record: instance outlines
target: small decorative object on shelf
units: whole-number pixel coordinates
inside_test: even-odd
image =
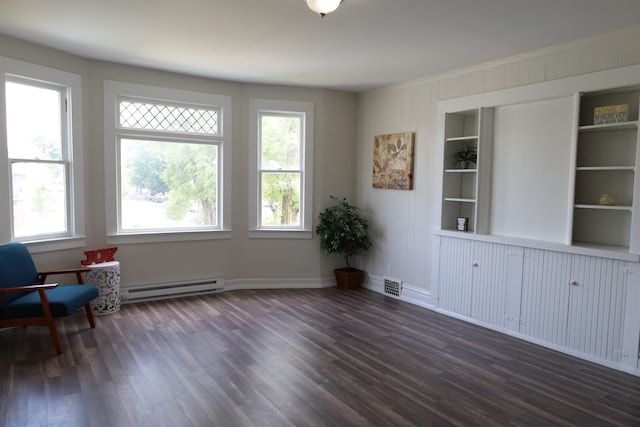
[[[628,121],[629,105],[627,104],[620,104],[618,105],[614,105],[599,107],[594,108],[594,125],[605,124],[617,123],[624,122]]]
[[[617,200],[616,196],[612,194],[605,193],[600,196],[599,203],[601,205],[607,205],[611,206],[616,204]]]
[[[110,247],[94,250],[85,251],[84,253],[86,256],[86,260],[81,260],[81,264],[84,266],[114,261],[114,255],[118,248],[119,247]]]
[[[466,217],[457,217],[457,230],[460,231],[468,231],[468,225],[469,219]]]
[[[477,161],[477,149],[476,145],[472,142],[467,141],[462,148],[458,149],[454,152],[452,160],[453,162],[453,167],[457,166],[462,169],[473,168],[473,166]]]

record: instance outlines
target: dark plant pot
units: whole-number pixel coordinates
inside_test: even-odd
[[[345,289],[353,289],[360,288],[363,281],[365,272],[361,270],[353,268],[339,268],[334,270],[337,284],[338,288]]]

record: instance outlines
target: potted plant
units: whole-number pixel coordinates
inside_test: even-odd
[[[371,248],[371,242],[367,233],[368,221],[360,216],[358,207],[349,204],[345,198],[339,199],[331,194],[331,199],[335,201],[334,205],[327,208],[319,214],[319,222],[315,231],[319,235],[321,247],[325,254],[337,254],[343,256],[346,263],[346,267],[336,269],[335,274],[338,287],[348,289],[360,287],[364,276],[364,271],[354,268],[352,262],[354,256]]]
[[[462,148],[456,150],[453,155],[453,166],[458,166],[462,169],[466,169],[472,167],[477,161],[477,146],[472,142],[468,141],[464,143]]]

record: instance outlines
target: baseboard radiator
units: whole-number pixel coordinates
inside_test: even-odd
[[[224,280],[220,278],[197,281],[148,285],[122,289],[121,292],[121,303],[127,303],[145,301],[169,298],[181,297],[219,292],[224,291]]]

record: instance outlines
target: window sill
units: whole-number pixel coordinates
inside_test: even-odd
[[[70,249],[82,248],[86,248],[86,236],[77,236],[73,237],[60,238],[45,240],[25,241],[21,242],[24,243],[32,254],[37,253]]]
[[[125,244],[148,243],[178,242],[191,241],[230,239],[232,234],[231,230],[216,230],[214,231],[195,231],[173,232],[147,232],[115,234],[108,235],[106,240],[108,244]]]
[[[280,230],[275,230],[271,229],[267,230],[254,229],[249,231],[248,238],[261,238],[284,239],[311,239],[313,235],[312,230],[288,230],[284,229]]]

